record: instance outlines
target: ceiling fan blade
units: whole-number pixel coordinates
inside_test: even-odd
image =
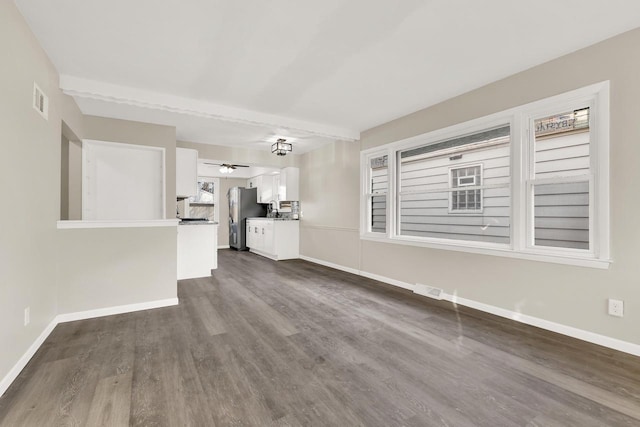
[[[251,166],[245,165],[241,165],[226,163],[220,164],[208,162],[203,162],[203,164],[211,165],[216,166],[225,166],[234,169],[238,167],[249,167]]]

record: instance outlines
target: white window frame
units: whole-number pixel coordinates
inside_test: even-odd
[[[448,177],[450,189],[448,197],[449,201],[449,207],[448,212],[451,214],[461,215],[468,214],[478,214],[483,212],[484,208],[483,193],[484,195],[483,180],[484,168],[482,163],[472,163],[470,164],[462,164],[449,167],[448,173]],[[470,190],[481,190],[480,209],[453,209],[453,192],[458,191],[467,191]],[[473,176],[474,180],[474,184],[460,186],[460,178],[458,178],[458,187],[453,188],[452,174],[454,170],[470,168],[473,167],[480,167],[480,183],[475,183],[475,175]]]
[[[361,199],[361,224],[365,224],[367,234],[374,237],[379,237],[389,232],[390,196],[389,190],[391,187],[391,181],[388,182],[386,192],[373,192],[371,184],[372,182],[372,175],[371,160],[375,158],[387,155],[387,150],[374,150],[364,157],[363,162],[364,173],[361,173],[361,193],[363,196]],[[386,215],[387,221],[385,233],[377,232],[372,232],[372,222],[368,219],[372,218],[372,198],[375,196],[386,196]],[[391,170],[391,157],[387,157],[387,169]]]
[[[214,209],[214,221],[220,222],[219,214],[220,204],[220,178],[216,177],[205,176],[199,175],[197,178],[197,182],[209,182],[214,184],[214,199],[213,203]],[[190,203],[201,203],[199,202],[191,202],[191,196],[190,199]]]
[[[360,233],[361,239],[408,245],[491,255],[597,268],[608,268],[611,262],[610,255],[609,148],[609,82],[606,81],[473,120],[362,151],[361,156],[361,218]],[[398,160],[397,155],[400,151],[465,135],[506,124],[510,124],[511,220],[511,243],[505,244],[410,236],[401,236],[398,229],[399,207],[400,194],[397,181]],[[532,174],[534,123],[535,119],[581,107],[590,106],[590,165],[589,220],[590,250],[537,246],[533,245],[534,221],[533,223]],[[385,233],[372,233],[369,228],[367,203],[371,194],[368,189],[370,159],[381,155],[388,155],[387,225]],[[534,183],[541,184],[544,180],[538,179]],[[567,181],[574,179],[567,177]]]
[[[526,201],[526,233],[525,250],[534,253],[547,253],[552,255],[575,254],[584,254],[591,258],[598,258],[597,252],[599,236],[594,232],[596,213],[595,201],[594,174],[597,168],[598,148],[597,138],[590,126],[589,133],[589,140],[590,167],[589,173],[585,175],[547,178],[535,178],[535,146],[536,142],[535,131],[535,121],[561,112],[584,106],[590,107],[590,122],[595,126],[596,120],[591,121],[592,114],[596,107],[595,98],[588,97],[575,97],[562,102],[546,105],[541,105],[539,109],[531,111],[527,125],[527,150],[528,158],[524,170],[524,178]],[[535,245],[535,210],[533,201],[535,185],[571,183],[589,181],[589,250],[580,249],[540,246]]]

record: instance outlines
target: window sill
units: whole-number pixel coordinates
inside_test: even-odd
[[[162,220],[61,220],[57,222],[57,229],[79,229],[102,228],[133,228],[156,227],[164,227],[177,226],[179,221],[178,219],[166,219]]]
[[[361,234],[361,239],[375,242],[397,244],[429,248],[434,249],[447,250],[485,255],[519,259],[550,263],[576,266],[600,269],[608,269],[613,260],[608,260],[592,258],[550,254],[545,254],[521,251],[515,251],[509,248],[494,247],[486,246],[471,246],[467,244],[444,243],[427,241],[419,241],[401,238],[391,238],[384,236],[378,236],[370,234]]]

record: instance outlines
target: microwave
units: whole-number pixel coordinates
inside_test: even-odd
[[[279,203],[278,212],[283,213],[291,213],[292,211],[291,201],[280,201]]]
[[[300,215],[300,201],[279,201],[279,207],[278,211],[281,213],[287,213],[291,214],[291,219],[299,219]]]

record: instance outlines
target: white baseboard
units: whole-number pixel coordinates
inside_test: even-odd
[[[33,356],[53,330],[57,324],[56,319],[54,318],[27,350],[14,366],[0,382],[0,396],[2,396],[24,368]]]
[[[302,255],[300,255],[299,258],[310,262],[346,272],[357,275],[361,275],[359,270],[343,266],[329,262],[317,259]]]
[[[141,303],[117,306],[79,312],[57,315],[37,338],[9,372],[0,382],[0,395],[1,397],[8,388],[24,368],[36,352],[58,324],[73,321],[131,312],[177,305],[179,303],[178,298],[171,298],[169,299],[159,300]]]
[[[230,246],[228,245],[220,245],[222,246],[218,246],[217,249],[230,249]]]
[[[393,279],[362,271],[360,273],[361,276],[365,277],[392,285],[398,287],[409,290],[415,291],[416,287],[413,285],[408,283]]]
[[[57,323],[63,323],[72,321],[81,320],[119,314],[145,310],[177,305],[179,303],[178,298],[171,298],[169,299],[159,300],[141,303],[131,304],[78,312],[63,314],[56,316]]]
[[[585,341],[630,354],[640,356],[640,345],[584,330],[502,308],[444,293],[441,298],[452,303],[457,304],[533,326]],[[329,267],[365,277],[385,283],[405,289],[414,290],[416,289],[415,285],[397,280],[324,261],[305,256],[299,256],[304,260]]]
[[[443,299],[453,303],[465,306],[519,322],[575,338],[634,355],[640,356],[640,345],[628,342],[554,322],[490,305],[447,294],[443,294]]]

